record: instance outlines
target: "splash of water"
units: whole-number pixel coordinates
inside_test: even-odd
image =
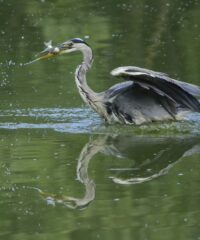
[[[104,123],[96,113],[92,111],[88,108],[73,108],[69,109],[59,108],[33,108],[29,109],[16,109],[2,110],[0,114],[0,129],[51,129],[55,131],[73,133],[77,133],[120,134],[128,134],[141,135],[145,134],[152,135],[163,135],[186,134],[200,134],[200,114],[194,113],[189,115],[184,121],[174,122],[155,123],[138,126],[127,126],[116,124],[112,125],[108,125]]]

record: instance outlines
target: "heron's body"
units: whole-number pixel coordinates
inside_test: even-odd
[[[56,48],[52,48],[45,53],[60,54],[75,51],[81,51],[83,55],[83,63],[77,67],[75,74],[76,85],[83,100],[93,108],[97,112],[109,123],[117,122],[127,124],[139,124],[157,121],[176,120],[180,119],[180,116],[189,112],[200,112],[200,103],[196,97],[200,95],[200,88],[194,85],[172,79],[165,74],[141,68],[129,66],[116,68],[110,73],[114,76],[125,78],[126,81],[115,85],[103,92],[99,93],[94,92],[88,85],[86,79],[86,73],[91,68],[93,60],[92,50],[82,39],[73,39],[60,45]]]

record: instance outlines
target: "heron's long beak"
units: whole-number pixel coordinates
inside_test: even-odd
[[[50,42],[44,44],[48,47],[41,52],[36,55],[38,57],[32,61],[29,62],[24,64],[25,65],[31,64],[40,60],[52,58],[59,55],[63,55],[62,54],[74,51],[74,49],[72,49],[68,43],[68,42],[63,43],[58,45],[58,46],[53,47],[51,44],[51,40]]]

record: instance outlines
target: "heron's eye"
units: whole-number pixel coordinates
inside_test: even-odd
[[[73,43],[71,42],[67,45],[70,47],[74,46],[73,45]]]

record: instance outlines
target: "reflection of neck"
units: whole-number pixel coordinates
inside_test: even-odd
[[[89,179],[88,172],[88,166],[90,162],[90,161],[98,152],[102,152],[104,150],[105,146],[105,142],[107,138],[108,137],[101,137],[94,140],[92,140],[87,143],[82,150],[79,156],[77,168],[77,179],[82,183],[85,185],[85,194],[83,198],[81,199],[77,199],[76,202],[77,206],[85,206],[89,204],[90,202],[94,200],[95,196],[95,182],[94,184],[93,180]]]

